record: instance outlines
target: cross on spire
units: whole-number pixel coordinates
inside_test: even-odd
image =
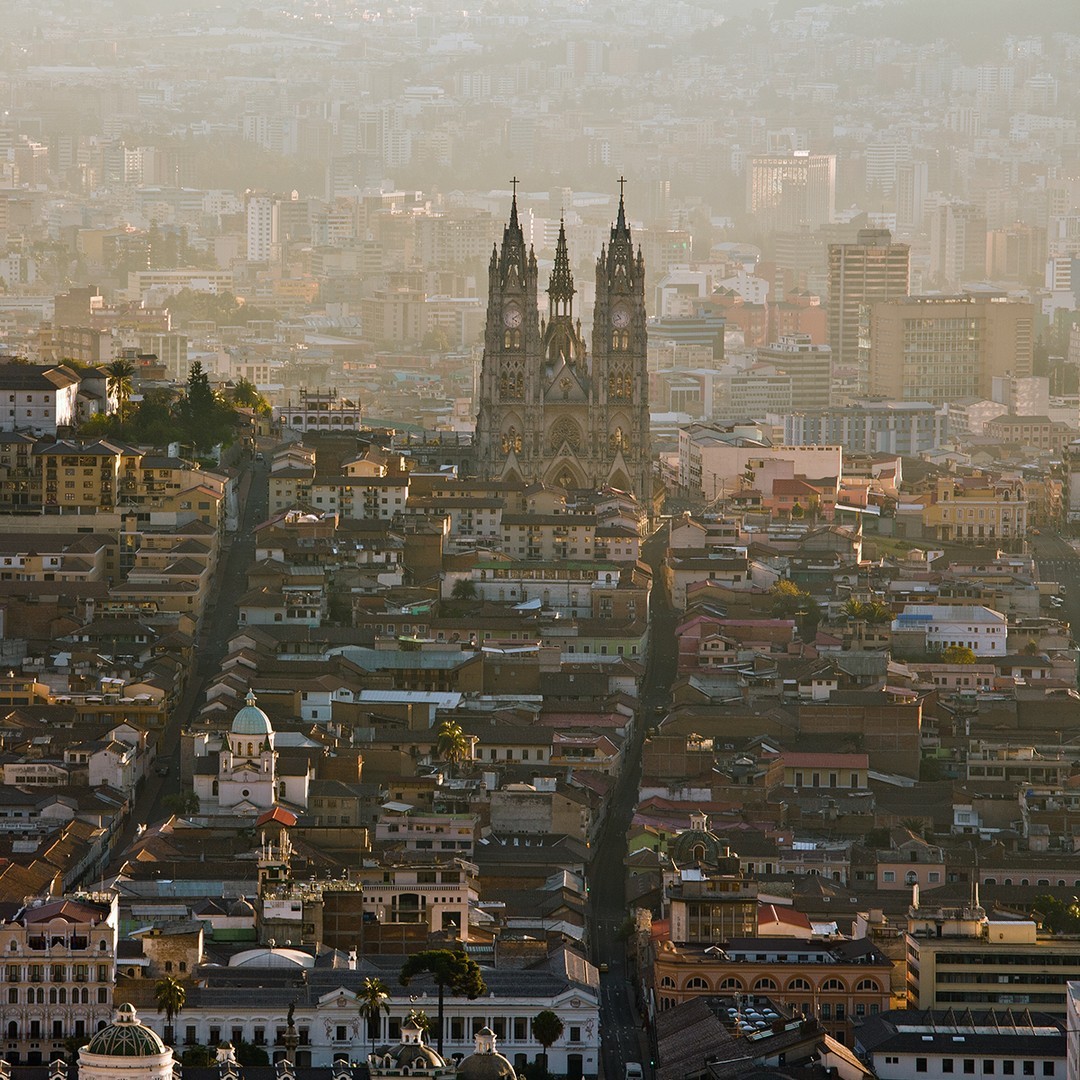
[[[520,182],[515,175],[510,182],[512,186],[512,196],[516,201],[516,187]]]
[[[626,181],[625,177],[621,176],[618,181],[620,188],[620,202],[623,198],[624,194],[624,188]]]

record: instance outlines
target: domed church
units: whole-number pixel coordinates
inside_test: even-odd
[[[302,808],[307,807],[308,791],[307,775],[282,776],[275,744],[275,733],[269,718],[257,705],[254,693],[249,689],[244,705],[235,715],[228,733],[223,733],[220,751],[195,759],[194,789],[204,810],[243,814],[257,814],[283,803]]]
[[[171,1080],[173,1075],[174,1057],[172,1050],[166,1047],[157,1034],[139,1021],[134,1006],[122,1003],[116,1010],[113,1023],[101,1029],[79,1052],[79,1080]]]

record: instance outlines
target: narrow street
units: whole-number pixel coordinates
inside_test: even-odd
[[[604,828],[597,842],[597,852],[589,870],[593,953],[594,963],[606,963],[609,970],[601,975],[602,1076],[608,1080],[622,1080],[626,1061],[640,1061],[646,1077],[651,1076],[648,1034],[636,1010],[634,975],[626,961],[626,944],[619,932],[628,914],[625,891],[626,834],[635,808],[641,773],[641,756],[645,730],[657,720],[659,709],[667,704],[676,670],[675,614],[658,572],[665,553],[668,530],[666,524],[644,544],[644,559],[652,566],[654,586],[650,603],[650,635],[640,702],[641,708]]]
[[[168,775],[163,777],[153,771],[145,780],[135,799],[131,814],[119,838],[106,876],[116,873],[122,861],[122,856],[133,839],[140,824],[153,824],[166,816],[161,804],[165,798],[180,791],[179,758],[180,735],[199,709],[208,679],[218,670],[229,637],[236,628],[238,600],[246,588],[246,572],[254,555],[254,528],[265,516],[267,504],[267,465],[262,462],[252,462],[240,479],[240,525],[237,533],[226,539],[211,588],[211,603],[195,646],[195,661],[179,704],[171,713],[161,739],[156,766],[170,765]]]

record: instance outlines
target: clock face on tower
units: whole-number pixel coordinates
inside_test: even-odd
[[[611,322],[614,327],[620,329],[624,329],[629,325],[630,319],[630,314],[624,307],[617,307],[612,313],[611,318]]]
[[[504,325],[508,328],[514,329],[520,327],[522,320],[522,314],[520,308],[515,305],[509,305],[504,309],[503,319]]]

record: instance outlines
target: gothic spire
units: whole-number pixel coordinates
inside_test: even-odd
[[[500,277],[505,285],[512,274],[520,282],[524,282],[529,261],[522,229],[519,221],[516,197],[516,187],[519,182],[515,175],[511,182],[513,191],[510,218],[504,229],[502,247],[499,260]]]
[[[569,260],[564,219],[561,219],[554,264],[549,283],[548,293],[553,306],[559,301],[569,304],[575,292],[572,272]]]

